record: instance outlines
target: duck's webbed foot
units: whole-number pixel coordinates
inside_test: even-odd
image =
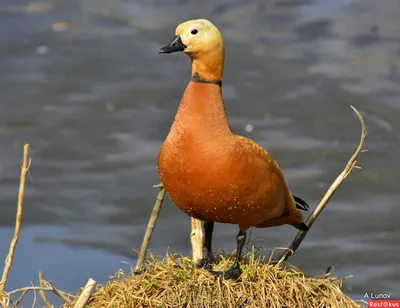
[[[209,270],[210,273],[217,277],[221,277],[225,279],[229,279],[236,280],[240,278],[242,271],[240,267],[240,262],[242,251],[246,238],[246,232],[242,231],[240,231],[236,237],[237,241],[237,248],[235,261],[232,267],[229,269],[225,271],[215,271]]]
[[[226,279],[237,280],[239,279],[242,273],[242,271],[240,267],[233,267],[225,271],[215,271],[211,270],[209,271],[212,275]]]
[[[212,265],[216,263],[216,259],[213,254],[206,253],[206,256],[197,263],[196,266],[198,268],[204,268],[210,271],[212,269]]]

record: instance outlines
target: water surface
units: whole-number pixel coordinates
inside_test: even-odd
[[[330,264],[335,267],[335,276],[355,275],[346,284],[346,289],[361,294],[365,292],[392,292],[400,298],[398,256],[400,252],[399,201],[399,175],[400,57],[400,6],[397,0],[386,0],[384,6],[373,0],[309,1],[202,1],[113,1],[99,0],[39,2],[16,1],[12,3],[2,0],[0,4],[0,206],[0,256],[5,256],[12,233],[23,143],[31,144],[32,165],[26,193],[23,228],[8,289],[26,285],[35,280],[39,269],[60,288],[73,292],[90,277],[104,282],[109,274],[126,265],[122,261],[134,264],[136,256],[132,248],[139,248],[157,191],[151,186],[159,182],[156,167],[158,150],[169,129],[190,73],[190,60],[184,55],[159,56],[158,48],[169,42],[178,23],[191,18],[208,18],[217,25],[225,37],[227,49],[224,89],[226,107],[234,132],[252,138],[267,148],[281,166],[292,191],[307,201],[314,207],[355,150],[360,136],[359,122],[349,106],[354,105],[362,112],[369,127],[369,134],[365,147],[369,151],[360,155],[361,170],[356,170],[340,188],[312,229],[292,262],[308,273],[321,274]],[[190,254],[189,236],[190,220],[168,200],[164,206],[150,246],[152,253],[163,255],[168,250]],[[252,230],[252,234],[266,251],[278,246],[287,246],[297,232],[293,227]],[[214,246],[227,249],[234,249],[236,226],[216,225]],[[55,32],[52,24],[61,21],[71,23],[67,31]]]

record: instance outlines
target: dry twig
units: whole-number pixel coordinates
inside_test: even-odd
[[[192,249],[192,261],[196,263],[203,258],[203,234],[201,222],[200,220],[193,218],[191,218],[191,234],[190,234]]]
[[[36,293],[36,289],[34,289],[33,292],[33,297],[34,295],[32,306],[32,308],[34,308],[36,303],[37,298]],[[33,286],[33,285],[31,282],[32,286]]]
[[[11,296],[18,293],[21,293],[20,297],[13,303],[13,306],[18,307],[19,303],[22,301],[26,294],[30,291],[38,291],[42,297],[45,303],[49,307],[53,307],[47,300],[46,296],[43,297],[45,291],[49,291],[52,292],[58,296],[68,304],[69,304],[73,301],[69,298],[75,298],[72,294],[59,290],[53,286],[52,286],[51,282],[47,281],[42,278],[40,272],[39,277],[39,282],[40,286],[32,286],[20,288],[9,292],[5,293],[7,300],[10,301]],[[4,306],[8,308],[8,304]]]
[[[160,184],[152,186],[160,188],[155,204],[152,211],[143,240],[140,251],[137,263],[134,270],[135,272],[139,272],[142,270],[144,259],[145,259],[149,243],[157,220],[164,200],[165,194],[165,189],[162,183]]]
[[[16,307],[21,302],[26,294],[30,291],[35,291],[33,305],[35,305],[36,299],[36,292],[38,290],[47,307],[51,307],[51,305],[48,301],[44,292],[45,291],[50,291],[56,294],[66,302],[71,303],[69,297],[73,297],[72,295],[59,290],[52,286],[50,282],[43,280],[41,271],[39,274],[39,282],[40,286],[33,286],[18,289],[8,292],[4,292],[9,272],[11,268],[16,246],[19,239],[22,217],[24,201],[26,178],[31,164],[31,160],[29,157],[29,144],[24,144],[23,161],[21,168],[20,182],[19,187],[16,220],[14,234],[10,246],[8,254],[5,261],[5,265],[0,283],[0,304],[4,307],[8,307],[10,303],[10,297],[15,294],[21,293],[20,297],[12,304]]]
[[[328,190],[306,222],[307,227],[310,229],[313,224],[316,220],[327,204],[335,192],[342,183],[348,176],[356,166],[358,156],[362,149],[368,131],[363,118],[355,107],[351,106],[354,111],[358,117],[361,124],[362,129],[360,141],[358,146],[355,152],[350,159],[341,174],[337,177]],[[300,245],[305,237],[308,231],[300,231],[292,242],[288,249],[274,257],[274,261],[286,260],[293,255]]]
[[[69,297],[73,298],[75,296],[71,294],[57,289],[50,284],[51,283],[44,280],[43,281],[46,285],[42,287],[38,286],[32,286],[16,289],[6,293],[9,296],[22,292],[22,293],[32,291],[39,291],[41,290],[46,291],[50,291],[54,293],[64,300],[67,303],[71,303],[71,301]],[[62,293],[62,296],[58,295]]]
[[[17,243],[19,239],[22,217],[25,188],[26,179],[26,175],[29,169],[31,162],[29,155],[29,144],[24,144],[23,162],[21,168],[20,183],[19,188],[17,208],[16,221],[14,233],[10,246],[8,254],[5,261],[5,265],[0,283],[0,301],[3,297],[4,291],[6,284],[9,272],[11,268],[14,254]]]
[[[43,300],[47,308],[48,307],[52,307],[52,306],[48,301],[45,293],[43,289],[42,289],[38,291],[40,292],[39,293]],[[44,282],[42,277],[42,273],[43,272],[39,271],[39,283],[40,287],[44,288]]]
[[[93,290],[96,284],[96,281],[91,278],[89,278],[89,279],[78,299],[75,305],[74,304],[74,308],[84,308],[91,295],[91,293]]]
[[[63,300],[67,303],[70,304],[72,302],[70,298],[72,298],[75,296],[71,294],[60,290],[54,287],[51,283],[52,282],[47,282],[49,287],[50,287],[52,292]]]
[[[18,299],[14,302],[14,306],[17,307],[18,307],[18,306],[21,302],[25,296],[30,290],[24,290]]]

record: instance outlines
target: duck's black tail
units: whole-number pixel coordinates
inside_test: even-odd
[[[309,210],[309,206],[305,201],[300,198],[293,195],[294,200],[296,205],[296,208],[301,209],[299,210],[307,211]]]

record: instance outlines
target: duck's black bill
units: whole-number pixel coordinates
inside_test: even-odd
[[[186,47],[182,42],[180,36],[175,36],[175,37],[172,42],[165,46],[161,48],[159,52],[160,54],[165,53],[165,54],[182,51],[187,48]]]

